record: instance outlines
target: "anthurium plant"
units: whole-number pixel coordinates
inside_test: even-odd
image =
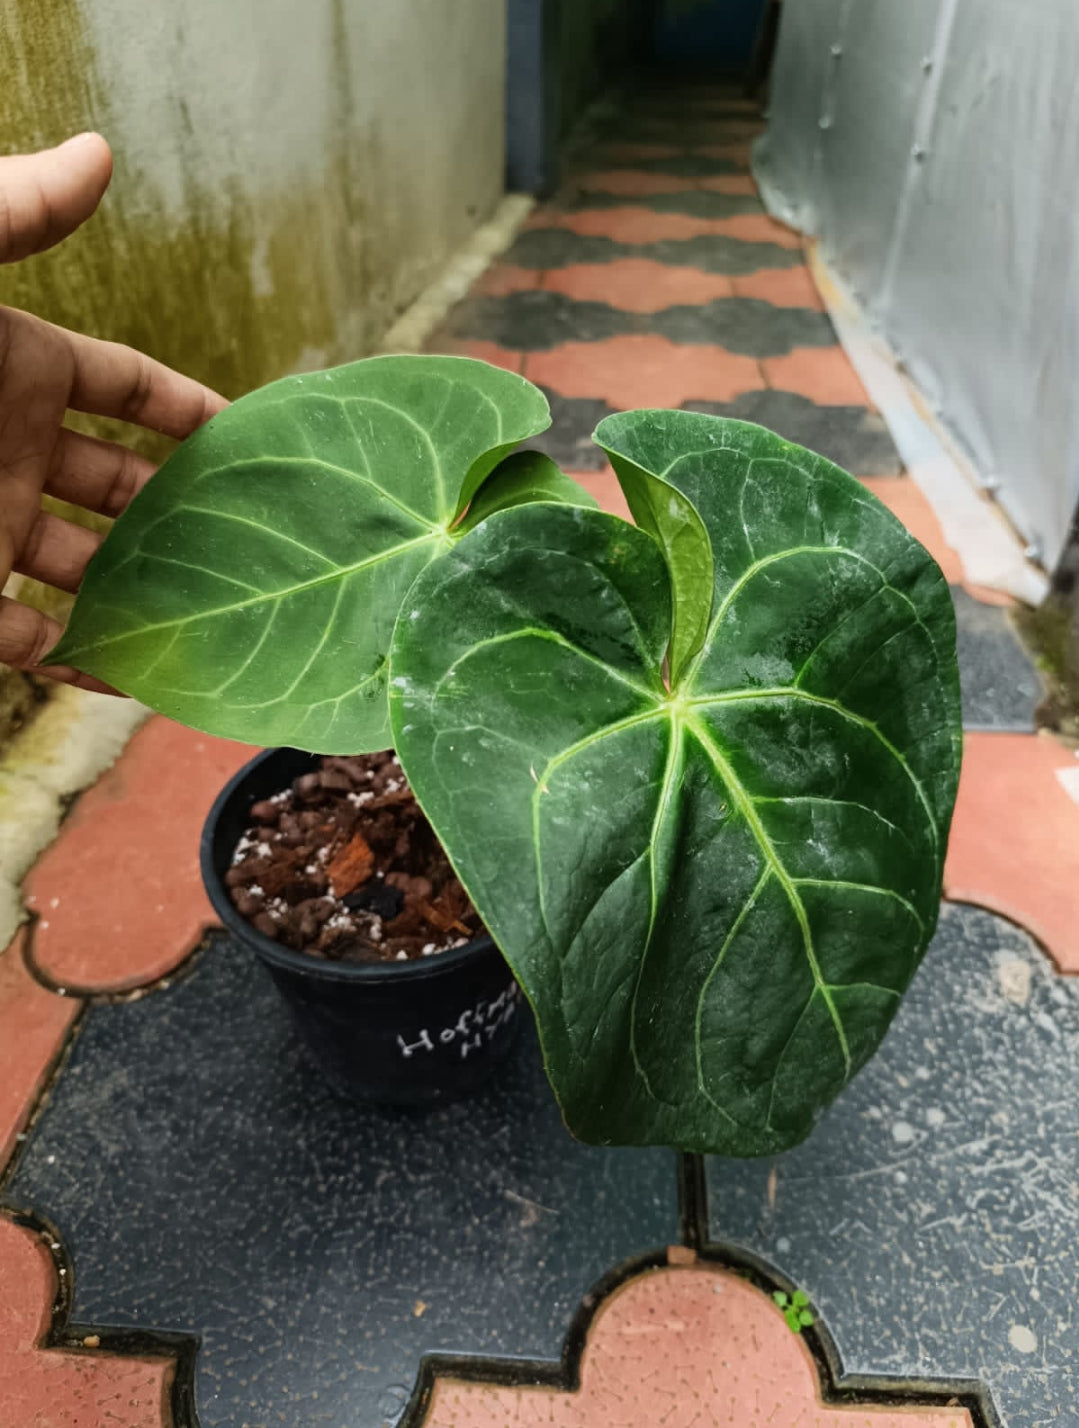
[[[960,759],[960,714],[953,605],[934,560],[860,483],[827,461],[755,425],[683,411],[642,410],[608,417],[595,433],[623,488],[636,524],[606,513],[543,455],[514,450],[550,423],[544,396],[520,377],[464,358],[386,357],[285,379],[240,400],[183,443],[120,519],[91,565],[57,659],[93,674],[177,719],[214,734],[335,754],[395,747],[416,795],[535,1011],[547,1072],[570,1130],[584,1140],[755,1156],[792,1147],[879,1045],[933,933]]]

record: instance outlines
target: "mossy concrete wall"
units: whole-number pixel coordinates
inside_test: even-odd
[[[292,370],[362,357],[499,200],[503,183],[505,36],[503,0],[5,0],[0,28],[0,153],[30,151],[92,127],[110,139],[116,159],[115,177],[99,213],[61,248],[0,272],[0,301],[91,334],[133,344],[232,397]],[[136,435],[134,442],[156,457],[165,445]]]

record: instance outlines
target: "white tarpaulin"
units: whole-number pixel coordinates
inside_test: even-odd
[[[1079,495],[1079,0],[786,0],[774,75],[770,124],[756,154],[757,173],[774,212],[820,238],[824,259],[840,275],[1028,541],[1053,565],[1063,549]]]

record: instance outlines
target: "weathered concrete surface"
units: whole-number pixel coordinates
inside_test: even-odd
[[[67,803],[115,760],[148,711],[135,701],[96,694],[66,686],[58,686],[32,722],[11,740],[0,759],[0,950],[7,946],[24,914],[19,885],[37,856],[56,837]]]

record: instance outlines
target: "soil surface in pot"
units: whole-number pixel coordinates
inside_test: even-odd
[[[353,757],[323,757],[318,770],[299,776],[289,788],[251,806],[251,824],[238,844],[225,881],[236,909],[256,930],[290,948],[337,961],[379,962],[422,958],[467,943],[483,933],[483,926],[409,786],[395,754],[391,752]]]

